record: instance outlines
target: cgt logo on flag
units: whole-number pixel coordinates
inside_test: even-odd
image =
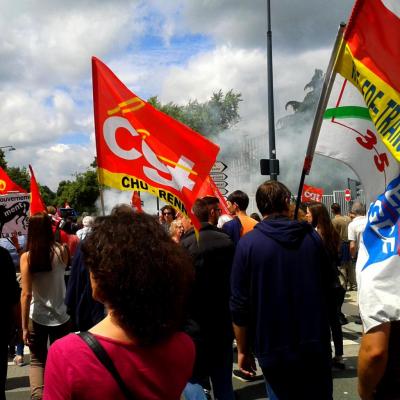
[[[0,179],[0,192],[3,191],[5,191],[6,187],[7,186],[5,181]]]
[[[142,171],[146,177],[156,184],[164,185],[176,190],[180,191],[185,187],[192,191],[195,182],[189,178],[190,174],[197,175],[192,169],[194,163],[188,157],[181,155],[177,163],[155,153],[147,143],[146,140],[151,134],[145,129],[135,129],[126,118],[115,116],[106,119],[103,126],[103,131],[104,139],[110,150],[119,158],[132,161],[137,160],[143,157],[151,167],[142,164]],[[134,147],[126,151],[117,141],[117,132],[121,127],[127,130],[132,137],[141,137],[141,141],[138,149]],[[129,184],[129,179],[123,182],[123,185]],[[161,175],[161,173],[167,174],[168,178]],[[165,164],[161,163],[158,159],[163,160]],[[128,112],[133,110],[126,110]]]
[[[362,269],[363,270],[372,264],[383,261],[395,255],[400,255],[399,243],[400,203],[400,175],[390,182],[385,192],[378,197],[374,204],[371,205],[368,214],[368,222],[363,235],[364,246],[368,249],[368,258]]]
[[[219,147],[188,127],[159,111],[138,97],[125,86],[106,65],[93,57],[93,83],[96,141],[98,171],[100,183],[120,190],[145,191],[158,197],[186,215],[190,214],[192,205],[217,156]]]
[[[308,202],[312,201],[321,202],[323,197],[324,191],[322,188],[319,188],[307,185],[304,185],[301,200],[303,202]]]

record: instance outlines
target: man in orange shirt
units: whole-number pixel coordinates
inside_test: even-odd
[[[240,238],[241,237],[253,229],[258,222],[254,219],[248,216],[246,212],[249,202],[249,198],[247,194],[240,190],[236,190],[229,195],[227,199],[227,203],[230,213],[234,216],[233,220],[227,222],[223,225],[222,229],[230,236],[234,243],[236,245]]]

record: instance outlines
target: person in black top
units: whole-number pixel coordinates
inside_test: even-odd
[[[3,325],[0,331],[0,377],[1,381],[0,396],[0,400],[5,400],[5,386],[7,374],[8,356],[8,344],[12,330],[17,322],[18,311],[20,290],[16,278],[15,268],[11,257],[7,250],[0,246],[0,264],[1,268],[0,287],[0,296],[3,313]]]
[[[339,252],[340,246],[340,238],[339,234],[334,227],[332,223],[327,209],[324,204],[317,202],[312,202],[307,204],[307,217],[312,225],[322,238],[327,255],[327,264],[320,267],[327,267],[331,272],[331,283],[329,300],[329,319],[332,337],[334,343],[335,353],[332,362],[333,366],[339,369],[345,369],[345,365],[343,361],[343,335],[340,321],[341,307],[344,300],[345,290],[341,285],[339,279],[339,272],[338,267],[340,264]]]
[[[232,352],[233,333],[232,322],[229,308],[230,286],[230,276],[234,250],[234,246],[229,236],[216,226],[220,212],[218,199],[209,196],[205,199],[196,199],[192,210],[201,223],[198,241],[193,229],[186,232],[180,243],[187,250],[194,260],[195,272],[195,281],[192,296],[190,315],[191,319],[197,326],[198,330],[194,339],[197,345],[195,369],[191,383],[197,383],[208,389],[208,378],[212,383],[214,397],[221,400],[234,400],[232,380],[233,350]]]

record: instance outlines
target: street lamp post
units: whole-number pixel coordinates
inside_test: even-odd
[[[1,151],[2,149],[10,151],[13,151],[17,149],[13,146],[11,145],[7,145],[9,146],[0,146]]]

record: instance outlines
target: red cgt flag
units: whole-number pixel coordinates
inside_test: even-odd
[[[46,206],[41,196],[39,188],[32,168],[30,164],[29,166],[30,174],[31,174],[30,185],[31,196],[30,201],[30,214],[31,216],[37,213],[42,212],[47,212]]]
[[[303,202],[309,202],[311,201],[322,202],[323,194],[324,194],[324,190],[323,188],[319,188],[307,185],[304,185],[301,200]]]
[[[135,210],[137,212],[141,213],[143,212],[142,207],[142,203],[139,191],[133,191],[131,201],[131,205]]]
[[[145,191],[159,198],[184,214],[189,215],[194,223],[191,208],[203,183],[215,161],[219,150],[218,146],[186,126],[152,107],[129,90],[104,63],[93,56],[92,61],[94,108],[98,172],[99,180],[101,184],[123,190],[136,190]]]
[[[27,193],[26,190],[25,190],[12,181],[5,171],[0,167],[0,195],[4,195],[10,193],[10,192]]]

